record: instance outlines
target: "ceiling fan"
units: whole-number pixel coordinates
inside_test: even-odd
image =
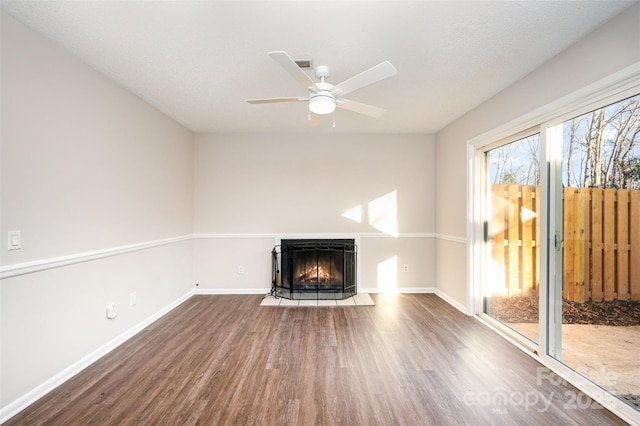
[[[315,114],[325,115],[333,112],[337,107],[376,118],[380,117],[387,111],[381,108],[366,104],[342,98],[341,96],[349,93],[397,74],[396,69],[389,61],[385,61],[334,86],[326,81],[330,74],[330,67],[321,65],[315,68],[315,75],[320,81],[316,82],[310,78],[285,51],[274,51],[267,53],[302,85],[308,89],[309,93],[307,97],[288,97],[257,99],[246,100],[249,104],[254,104],[303,101],[309,103],[309,111]]]

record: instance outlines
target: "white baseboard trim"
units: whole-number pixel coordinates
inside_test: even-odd
[[[461,304],[449,296],[445,293],[438,289],[436,289],[435,294],[446,302],[448,303],[461,312],[466,315],[469,315],[467,308],[465,305]]]
[[[193,291],[194,295],[219,295],[266,294],[270,292],[270,287],[266,288],[251,288],[247,289],[229,288],[198,288]],[[400,288],[395,291],[389,293],[407,294],[435,293],[446,301],[451,304],[457,303],[450,298],[441,296],[435,287],[418,287],[414,288]],[[358,288],[358,293],[368,293],[370,294],[385,293],[377,288],[370,288]],[[458,309],[461,307],[453,305]]]
[[[420,287],[416,288],[401,288],[397,289],[394,293],[400,294],[405,293],[409,294],[410,293],[416,294],[417,293],[425,293],[434,294],[464,314],[469,315],[466,307],[455,300],[440,290],[434,287]],[[376,288],[358,288],[358,292],[369,293],[385,293]]]
[[[248,289],[228,288],[197,288],[194,292],[195,295],[230,295],[237,294],[235,295],[250,294],[266,294],[270,292],[271,287],[267,287],[263,288],[252,288]]]
[[[432,287],[426,287],[404,288],[399,288],[394,291],[382,291],[376,287],[370,288],[363,287],[359,287],[357,292],[377,294],[382,294],[386,293],[391,294],[402,294],[404,293],[409,294],[432,293],[436,293],[436,288]]]
[[[181,304],[193,295],[193,290],[184,295],[126,331],[117,336],[92,352],[83,357],[27,393],[0,409],[0,425],[42,397],[73,377],[108,353],[122,344],[151,324]]]
[[[262,288],[251,288],[247,289],[229,288],[196,288],[193,292],[194,295],[230,295],[234,294],[238,295],[247,294],[266,294],[270,292],[270,287],[266,287]],[[388,293],[407,294],[411,294],[432,293],[437,295],[451,305],[465,313],[466,313],[466,308],[434,287],[417,287],[413,288],[400,288],[393,292]],[[369,293],[371,294],[386,293],[375,287],[363,287],[358,289],[358,293]]]

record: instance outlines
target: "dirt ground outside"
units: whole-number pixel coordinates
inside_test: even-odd
[[[615,395],[640,395],[640,326],[612,326],[573,324],[563,324],[562,331],[562,360],[566,365],[580,373]],[[535,337],[537,342],[538,325],[534,323],[505,323],[511,328],[530,338]]]
[[[582,304],[565,301],[563,305],[562,348],[562,362],[615,395],[640,395],[640,301],[587,302]],[[534,297],[503,297],[491,297],[491,312],[492,316],[525,336],[538,342],[538,299]]]

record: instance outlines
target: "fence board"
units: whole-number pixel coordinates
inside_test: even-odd
[[[579,220],[578,219],[579,244],[578,248],[579,254],[580,271],[581,295],[581,302],[586,300],[592,297],[591,288],[591,250],[590,246],[591,224],[591,192],[590,188],[580,188]]]
[[[506,239],[505,213],[506,205],[506,185],[497,184],[492,186],[491,207],[491,214],[490,233],[492,257],[492,285],[506,290],[507,289],[505,261]]]
[[[522,272],[522,294],[531,294],[535,292],[534,261],[534,229],[535,209],[533,202],[534,187],[530,186],[524,186],[520,187],[522,205],[520,211],[521,224]]]
[[[506,185],[493,185],[491,188],[491,222],[489,225],[489,229],[491,240],[491,284],[493,288],[499,287],[506,289],[506,269],[504,266],[505,255],[504,254],[506,248],[505,243],[506,236],[505,217],[504,213],[505,207],[505,198]]]
[[[520,274],[521,270],[520,265],[520,241],[519,237],[520,221],[520,207],[519,186],[511,184],[508,188],[508,200],[509,205],[508,214],[508,268],[509,275],[508,290],[508,295],[515,295],[520,294]]]
[[[534,263],[534,279],[536,294],[539,295],[540,272],[539,270],[540,260],[539,262],[540,256],[540,203],[538,195],[539,195],[539,187],[536,186],[533,193],[534,199],[534,212],[536,212],[536,216],[533,221],[535,230],[534,232],[535,238]]]
[[[615,280],[616,276],[615,271],[615,221],[616,217],[615,213],[616,203],[615,201],[617,189],[604,189],[603,220],[604,227],[603,231],[604,247],[603,273],[604,295],[605,300],[610,301],[615,299]]]
[[[633,300],[640,300],[640,190],[635,190],[630,192],[629,216],[630,230],[629,234],[630,246],[629,257],[630,267],[629,271],[630,297]]]
[[[603,190],[595,187],[592,191],[591,214],[591,230],[592,286],[591,292],[593,301],[600,301],[604,298],[603,289],[603,270],[602,266],[603,260],[603,225],[602,216],[603,194]]]
[[[629,298],[629,226],[629,191],[621,188],[617,193],[616,220],[616,242],[617,248],[616,265],[617,277],[616,284],[617,299],[626,300]]]
[[[574,301],[575,289],[574,271],[575,249],[576,245],[575,243],[576,237],[575,232],[576,226],[575,221],[577,206],[576,188],[566,187],[563,190],[563,282],[563,298]]]

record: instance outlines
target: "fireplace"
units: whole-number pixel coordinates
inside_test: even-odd
[[[357,251],[354,239],[282,239],[280,245],[272,249],[273,263],[272,286],[272,294],[279,297],[299,300],[304,299],[329,300],[345,299],[355,295],[357,291],[356,280],[356,260]]]

